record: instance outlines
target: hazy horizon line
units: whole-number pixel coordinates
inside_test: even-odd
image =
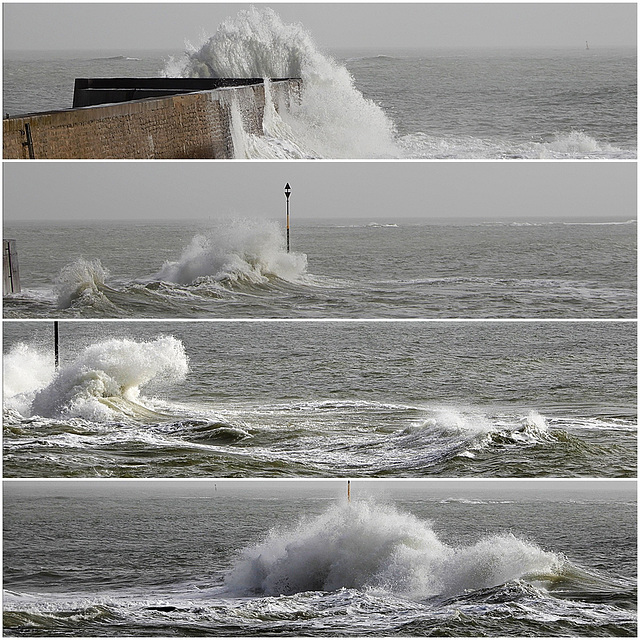
[[[630,217],[623,214],[613,217],[567,213],[561,217],[554,215],[546,216],[542,214],[528,217],[506,216],[497,215],[492,218],[478,218],[471,216],[458,216],[444,215],[427,218],[418,215],[412,216],[392,217],[377,215],[355,216],[346,216],[335,214],[305,216],[292,220],[292,224],[315,223],[322,221],[352,221],[382,223],[389,225],[400,223],[411,223],[423,225],[445,225],[451,223],[468,223],[474,225],[511,223],[524,225],[539,222],[562,224],[566,223],[599,224],[637,224],[637,216]],[[145,224],[182,225],[186,223],[205,224],[209,222],[224,221],[231,219],[259,221],[280,221],[280,216],[266,216],[228,213],[214,216],[173,219],[160,219],[153,217],[132,219],[128,217],[108,219],[82,220],[75,218],[56,218],[8,219],[5,211],[3,229],[11,225],[20,226],[24,225],[60,223],[81,226],[106,225],[120,223],[131,225]]]
[[[523,51],[554,50],[587,51],[584,44],[587,40],[574,44],[556,44],[538,45],[524,44],[520,45],[510,44],[439,45],[408,47],[386,46],[358,46],[354,47],[342,46],[338,47],[332,46],[320,46],[323,51],[337,52],[360,51],[395,51],[418,52],[468,50],[499,50],[503,51],[514,50]],[[149,52],[169,51],[174,52],[186,52],[186,48],[164,47],[139,48],[134,45],[130,47],[102,48],[32,48],[3,48],[3,53],[20,52],[106,52],[126,51]],[[589,52],[605,49],[630,49],[637,50],[637,44],[629,44],[607,43],[601,44],[589,42]]]

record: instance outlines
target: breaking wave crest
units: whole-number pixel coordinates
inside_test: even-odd
[[[545,157],[544,153],[547,152],[549,158],[557,157],[558,154],[570,157],[588,157],[592,155],[605,153],[610,154],[615,151],[621,151],[608,144],[602,144],[592,137],[581,131],[572,131],[567,133],[558,133],[554,135],[553,139],[541,146],[541,158]]]
[[[428,438],[462,438],[462,442],[469,444],[475,442],[477,446],[500,442],[516,444],[535,444],[543,442],[556,442],[560,433],[551,433],[544,417],[537,412],[532,410],[525,416],[516,421],[510,418],[506,421],[490,417],[481,412],[475,411],[464,411],[453,409],[440,409],[435,412],[435,416],[415,425],[406,428],[400,433],[400,437],[417,439]]]
[[[83,258],[78,259],[62,268],[58,276],[56,284],[58,291],[58,307],[65,308],[76,306],[101,308],[105,310],[113,306],[103,292],[106,280],[109,276],[108,270],[104,268],[98,259],[89,261]]]
[[[307,256],[303,253],[287,252],[283,233],[277,222],[255,219],[234,218],[226,220],[221,219],[205,232],[195,235],[183,249],[177,260],[166,261],[157,272],[151,275],[143,275],[131,280],[113,279],[98,259],[90,261],[80,258],[65,266],[57,277],[56,284],[58,307],[76,313],[117,316],[132,303],[156,304],[166,311],[166,306],[187,295],[200,296],[205,299],[245,293],[281,281],[292,284],[308,284],[310,280],[307,276]]]
[[[213,36],[198,48],[190,47],[181,60],[172,59],[163,71],[166,76],[197,77],[258,77],[269,78],[300,77],[304,82],[299,102],[292,104],[288,110],[280,110],[279,118],[275,120],[269,104],[270,120],[266,119],[266,134],[276,140],[284,127],[290,132],[289,141],[295,140],[295,153],[304,156],[341,158],[368,157],[386,157],[398,154],[394,139],[394,125],[377,104],[367,99],[355,88],[354,81],[347,69],[319,51],[309,33],[299,24],[285,24],[272,9],[265,7],[252,7],[224,21]],[[254,147],[255,157],[277,157],[278,150]],[[292,148],[279,151],[285,154]]]
[[[195,236],[177,261],[165,262],[161,270],[151,277],[152,281],[164,281],[179,284],[192,284],[203,278],[208,278],[220,283],[232,285],[238,283],[264,284],[275,277],[294,282],[305,272],[307,264],[306,255],[298,253],[287,253],[281,231],[275,222],[264,222],[258,223],[245,220],[233,220],[209,233]]]
[[[564,133],[556,133],[547,141],[521,143],[468,137],[442,137],[430,135],[421,132],[409,134],[399,139],[398,144],[402,148],[404,157],[411,158],[473,158],[477,159],[498,158],[539,159],[596,158],[628,158],[630,153],[606,143],[602,143],[582,131],[572,131]]]
[[[516,141],[465,136],[434,135],[421,131],[399,136],[395,124],[375,102],[363,96],[347,68],[320,51],[310,35],[301,24],[285,24],[271,8],[252,6],[220,24],[215,34],[199,46],[189,45],[181,59],[172,58],[166,65],[162,75],[186,77],[259,77],[266,79],[265,106],[261,136],[249,133],[243,121],[243,111],[251,111],[251,104],[230,103],[234,157],[239,158],[431,158],[616,158],[635,157],[635,153],[602,142],[579,130],[562,131],[544,138]],[[268,78],[302,78],[300,96],[286,104],[274,104],[268,85]],[[395,60],[388,56],[377,56],[375,60]]]
[[[565,559],[557,554],[544,551],[537,546],[509,534],[490,535],[467,547],[453,547],[441,541],[428,523],[394,508],[366,502],[356,502],[351,504],[335,505],[319,516],[304,520],[291,529],[272,531],[264,542],[244,551],[236,565],[226,578],[226,585],[231,591],[262,595],[288,595],[308,591],[333,591],[341,589],[381,589],[421,598],[437,596],[453,596],[467,591],[497,586],[510,581],[522,579],[532,582],[551,580],[562,571]]]
[[[3,396],[4,408],[12,411],[16,411],[23,415],[28,413],[34,393],[50,383],[55,373],[53,355],[24,343],[16,343],[3,357]]]
[[[127,339],[112,339],[90,345],[71,362],[53,373],[53,355],[25,345],[16,345],[8,355],[9,368],[5,367],[5,408],[19,410],[23,415],[36,415],[47,418],[81,418],[98,422],[112,420],[124,415],[135,418],[148,418],[152,411],[143,404],[140,394],[142,388],[172,384],[184,378],[188,371],[188,358],[181,342],[173,337],[165,336],[146,342],[137,342]],[[25,365],[21,370],[15,365],[21,358]],[[7,388],[13,391],[12,395],[7,398]]]

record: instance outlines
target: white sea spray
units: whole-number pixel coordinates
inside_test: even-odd
[[[151,341],[139,342],[128,339],[112,339],[90,345],[68,364],[60,368],[49,384],[35,391],[30,408],[31,414],[46,417],[78,417],[99,422],[117,417],[119,403],[133,403],[132,410],[141,402],[141,389],[151,384],[170,385],[184,378],[188,371],[188,358],[181,342],[172,336],[164,336]]]
[[[307,262],[305,254],[295,253],[287,253],[281,229],[275,222],[234,218],[223,222],[208,232],[194,236],[177,261],[168,261],[150,279],[186,285],[193,283],[200,278],[210,278],[217,282],[263,284],[276,277],[295,282],[305,271]]]
[[[335,505],[317,517],[304,519],[293,527],[272,531],[262,543],[246,549],[226,579],[228,589],[248,593],[277,596],[309,591],[332,591],[340,589],[382,589],[419,598],[441,595],[450,596],[473,590],[496,586],[512,580],[527,578],[543,579],[559,571],[564,563],[562,556],[546,551],[509,533],[488,536],[469,546],[454,547],[440,540],[430,523],[391,507],[365,501]]]
[[[296,142],[287,149],[297,154],[335,158],[390,157],[399,153],[394,141],[395,127],[379,106],[361,94],[347,69],[319,50],[309,33],[299,24],[285,24],[272,9],[265,7],[251,7],[224,21],[213,36],[198,48],[193,47],[179,60],[173,59],[166,66],[163,74],[187,77],[230,77],[301,78],[303,82],[300,101],[293,101],[288,109],[281,109],[279,115],[281,122],[276,123],[272,110],[273,103],[267,105],[265,131],[274,141],[282,139],[274,134],[286,130],[289,135],[284,137]],[[283,152],[279,141],[273,147],[252,145],[252,157],[274,157]],[[246,135],[237,129],[242,125],[236,117],[233,124],[235,141]],[[246,145],[236,146],[238,157],[246,157],[249,150]]]

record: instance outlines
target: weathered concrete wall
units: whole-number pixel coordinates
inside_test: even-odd
[[[264,104],[264,85],[254,85],[245,87],[232,87],[194,93],[115,104],[30,115],[5,119],[3,123],[3,158],[8,159],[29,158],[29,151],[26,145],[25,124],[30,125],[34,156],[37,159],[173,159],[200,158],[233,158],[233,144],[231,136],[231,104],[236,101],[242,113],[245,130],[249,133],[260,135]],[[275,105],[289,105],[300,93],[300,80],[275,81],[270,87]]]

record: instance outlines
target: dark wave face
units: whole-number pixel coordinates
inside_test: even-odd
[[[471,476],[504,477],[561,476],[596,476],[631,477],[635,474],[636,419],[546,419],[540,415],[486,416],[471,409],[470,414],[398,407],[335,403],[276,405],[208,416],[203,415],[158,423],[158,411],[107,398],[100,401],[110,413],[117,412],[120,418],[97,424],[83,419],[27,418],[5,411],[5,475],[10,476],[137,476],[142,477],[245,476],[343,476],[362,477]],[[424,419],[422,425],[400,428],[395,425]],[[283,422],[291,412],[296,418]],[[431,413],[438,417],[425,419]]]
[[[154,323],[62,323],[62,368],[54,372],[50,326],[5,322],[4,391],[4,473],[8,476],[312,476],[365,477],[378,476],[634,477],[637,457],[635,323],[317,323],[272,322],[230,323],[162,323],[162,333]]]
[[[135,636],[207,635],[212,636],[468,636],[634,636],[637,630],[635,564],[635,503],[603,500],[504,499],[442,500],[415,495],[397,507],[356,499],[352,503],[327,505],[327,499],[268,496],[262,499],[247,496],[247,490],[232,496],[223,482],[212,495],[197,497],[56,498],[12,497],[4,502],[10,528],[5,536],[4,626],[6,635]],[[64,530],[73,543],[64,549],[57,545],[55,535]],[[32,525],[48,521],[47,536]]]

